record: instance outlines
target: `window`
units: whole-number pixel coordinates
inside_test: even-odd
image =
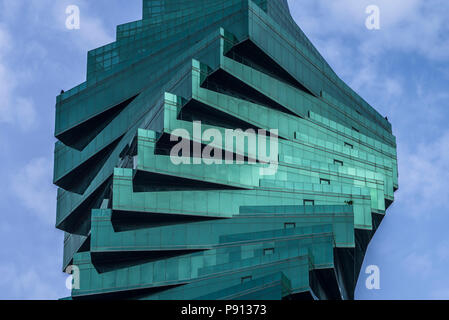
[[[330,181],[331,180],[327,179],[320,178],[320,184],[325,184],[330,185]]]
[[[345,147],[348,147],[352,149],[355,147],[351,144],[346,142],[344,144]]]
[[[284,229],[287,229],[296,228],[296,223],[288,222],[290,223],[284,223]]]
[[[270,255],[274,254],[274,248],[266,248],[265,250],[264,248],[263,254],[266,255]]]
[[[313,206],[314,204],[314,200],[304,200],[304,205],[307,206]]]
[[[343,166],[344,165],[343,161],[338,160],[334,159],[334,165],[338,165]]]
[[[252,276],[246,276],[241,278],[241,283],[243,283],[248,282],[252,280]]]
[[[352,126],[352,130],[358,132],[360,132],[357,128],[353,127]]]

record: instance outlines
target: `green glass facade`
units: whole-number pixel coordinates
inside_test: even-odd
[[[71,264],[79,268],[79,286],[72,290],[72,299],[128,298],[133,299],[353,299],[355,287],[367,247],[393,199],[398,186],[396,146],[390,123],[342,81],[338,77],[291,18],[286,0],[143,0],[143,20],[117,26],[117,41],[89,52],[86,82],[58,96],[56,105],[54,182],[58,187],[56,227],[65,232],[63,270]],[[226,129],[278,129],[278,169],[274,175],[261,175],[262,162],[249,163],[250,153],[222,147],[227,153],[244,155],[245,163],[223,164],[175,165],[169,155],[175,143],[169,139],[180,128],[194,135],[194,124],[201,120],[203,132],[214,128],[225,137]],[[192,145],[203,144],[192,137]]]

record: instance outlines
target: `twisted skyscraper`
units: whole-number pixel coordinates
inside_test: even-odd
[[[117,26],[117,41],[89,52],[86,82],[58,96],[56,110],[54,183],[59,187],[56,226],[65,232],[63,269],[77,270],[72,298],[195,299],[352,299],[366,249],[394,197],[398,184],[396,145],[390,123],[341,81],[291,18],[286,0],[143,0],[143,20]],[[268,135],[277,139],[276,170],[270,174],[262,174],[268,163],[253,159],[250,138],[241,149],[223,142],[231,128],[242,132],[278,130]],[[243,161],[190,164],[173,162],[173,149],[179,141],[172,137],[188,139],[188,145],[204,151],[214,145],[213,158],[220,153]],[[198,122],[201,138],[207,130],[224,139],[198,140]],[[189,154],[192,160],[199,155]]]

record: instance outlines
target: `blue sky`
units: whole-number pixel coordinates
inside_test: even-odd
[[[392,122],[398,145],[400,187],[395,200],[369,248],[356,293],[358,299],[449,299],[449,277],[446,272],[449,261],[449,187],[449,60],[449,3],[445,0],[290,0],[292,15],[341,78]],[[87,51],[114,40],[115,25],[141,18],[141,0],[0,0],[0,151],[1,157],[0,228],[0,299],[54,299],[70,295],[65,286],[66,276],[61,272],[63,233],[54,229],[56,198],[56,188],[52,185],[53,137],[55,97],[61,89],[69,89],[85,80]],[[81,30],[67,30],[65,8],[72,4],[79,5],[81,14]],[[365,28],[366,7],[372,3],[380,8],[381,30],[369,30]],[[366,290],[364,268],[373,264],[380,267],[380,290]]]

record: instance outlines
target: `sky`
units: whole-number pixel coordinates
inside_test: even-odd
[[[395,199],[369,247],[356,291],[356,299],[449,299],[449,240],[447,228],[449,221],[449,89],[449,2],[444,0],[289,0],[292,16],[339,76],[392,123],[398,146],[399,186]],[[116,25],[141,19],[141,0],[0,0],[0,224],[0,299],[56,299],[70,295],[65,285],[66,275],[62,273],[63,232],[55,230],[56,187],[52,185],[55,98],[61,89],[67,90],[85,81],[87,51],[114,41]],[[80,7],[80,30],[66,29],[66,7],[75,4]],[[374,264],[380,269],[380,290],[367,290],[365,268]],[[365,23],[368,15],[365,10],[371,4],[379,7],[380,30],[367,30]]]

